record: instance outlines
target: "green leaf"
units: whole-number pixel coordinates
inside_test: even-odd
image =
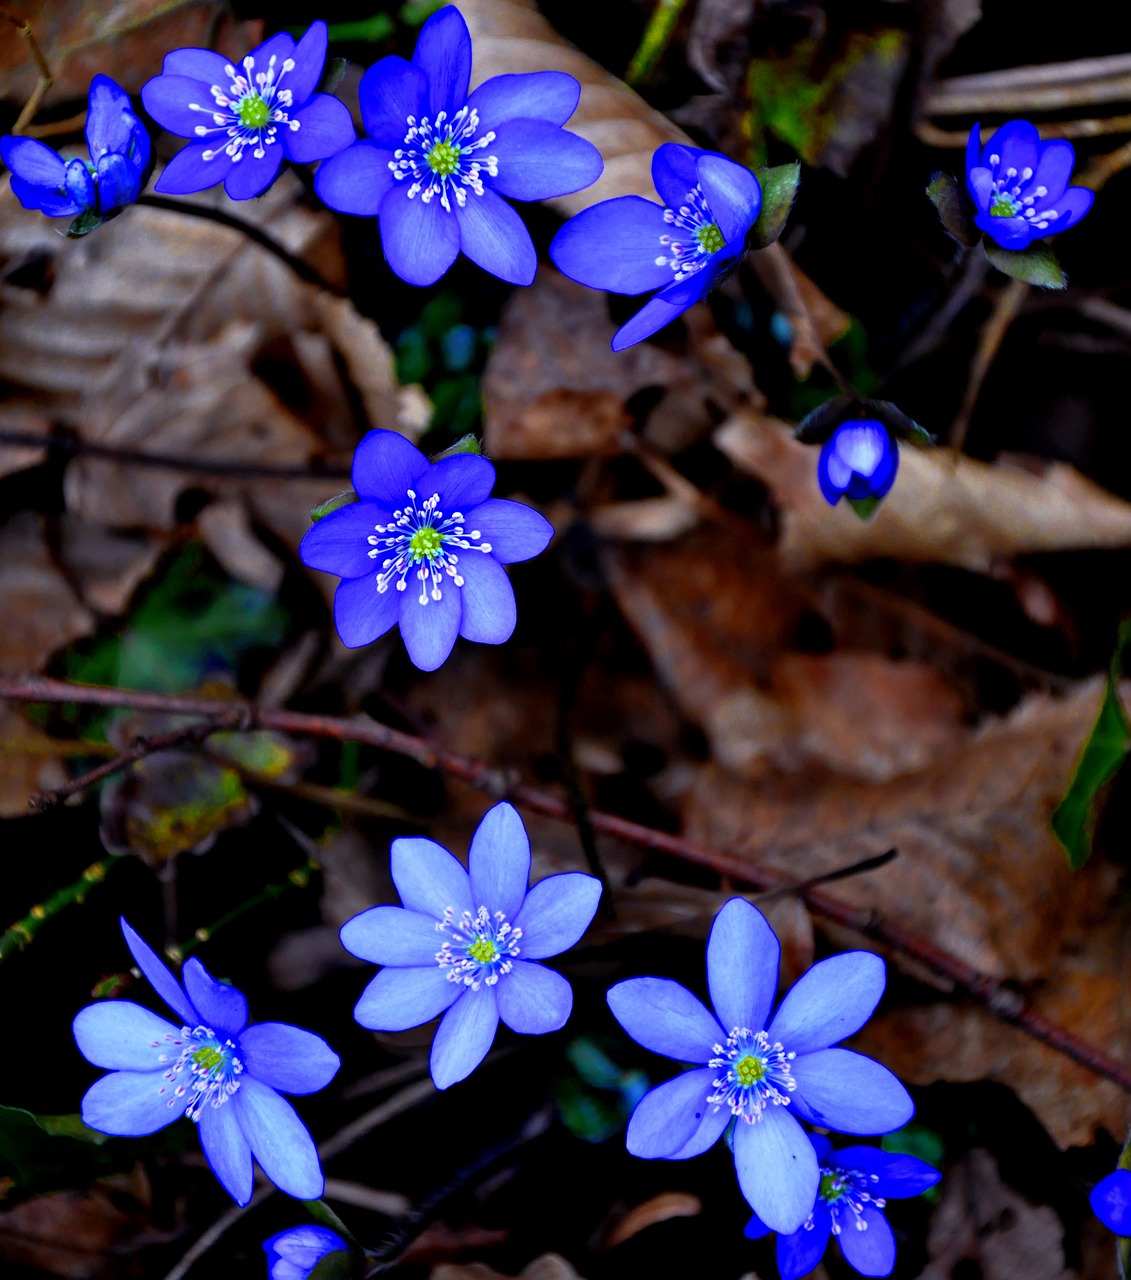
[[[941,171],[934,174],[926,190],[927,196],[935,206],[945,231],[961,244],[971,247],[978,243],[979,233],[970,217],[968,207],[958,182],[953,175]]]
[[[1131,727],[1118,694],[1118,681],[1126,648],[1131,641],[1131,620],[1121,625],[1098,716],[1084,745],[1065,795],[1051,816],[1050,823],[1053,833],[1066,852],[1070,866],[1077,870],[1089,859],[1105,788],[1117,771],[1131,748]]]
[[[775,242],[783,232],[795,199],[800,177],[800,163],[795,161],[789,164],[755,170],[755,174],[761,187],[762,201],[759,216],[747,236],[747,247],[751,249],[762,249]]]
[[[67,238],[82,238],[101,226],[106,219],[98,212],[90,210],[74,218],[67,228],[66,234]]]
[[[86,1127],[78,1116],[38,1116],[26,1110],[0,1105],[0,1202],[6,1207],[34,1195],[85,1186],[95,1178],[131,1167],[136,1157],[124,1143],[113,1143],[106,1136]]]
[[[1022,282],[1048,289],[1062,289],[1066,287],[1067,279],[1055,255],[1049,247],[1043,243],[1030,245],[1027,249],[1014,251],[1004,249],[987,239],[984,243],[986,255],[992,264],[1004,273]]]
[[[448,0],[409,0],[409,2],[402,5],[398,13],[400,20],[410,27],[416,27],[421,25]]]
[[[316,523],[331,513],[345,506],[358,502],[360,500],[354,489],[347,489],[321,503],[311,510],[310,517],[312,523]]]
[[[431,457],[434,463],[447,458],[459,455],[468,454],[482,456],[483,450],[479,438],[473,433],[467,433],[453,444]]]
[[[845,500],[862,522],[867,522],[873,517],[882,499],[872,496],[856,499],[845,496]]]
[[[356,1243],[355,1238],[350,1230],[338,1215],[321,1199],[301,1201],[316,1223],[333,1231],[350,1243]]]
[[[360,1259],[349,1251],[335,1251],[322,1257],[316,1265],[309,1273],[309,1280],[355,1280],[360,1274]]]

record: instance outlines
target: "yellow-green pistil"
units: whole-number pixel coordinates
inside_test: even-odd
[[[819,1196],[827,1202],[834,1202],[846,1194],[846,1183],[838,1172],[823,1172],[819,1184]]]
[[[441,549],[443,542],[442,536],[433,525],[423,525],[416,530],[409,539],[410,558],[413,563],[433,559]]]
[[[238,104],[237,110],[241,124],[250,129],[262,129],[269,121],[271,112],[267,103],[259,94],[252,92],[243,97]]]
[[[990,215],[994,217],[1015,217],[1022,211],[1022,203],[1008,192],[996,192],[990,204],[989,209]]]
[[[747,1056],[740,1059],[734,1066],[734,1074],[742,1086],[749,1087],[764,1078],[766,1074],[765,1066],[760,1059],[752,1056]]]
[[[694,234],[701,249],[705,254],[713,254],[724,248],[725,240],[717,224],[712,222],[697,228]]]
[[[204,1046],[196,1051],[192,1056],[192,1062],[205,1073],[209,1073],[224,1062],[223,1054],[217,1048],[210,1046]]]
[[[467,954],[482,964],[489,964],[497,958],[499,953],[498,948],[493,940],[485,936],[480,936],[467,946]]]
[[[443,177],[450,176],[456,173],[459,168],[460,157],[462,153],[461,149],[448,141],[441,141],[436,143],[428,153],[426,158],[428,166],[437,175]]]

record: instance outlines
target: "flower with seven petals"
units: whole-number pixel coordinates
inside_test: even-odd
[[[349,1250],[349,1245],[334,1231],[318,1225],[304,1225],[288,1229],[273,1236],[264,1242],[263,1247],[267,1254],[267,1265],[269,1280],[305,1280],[322,1258],[333,1252]]]
[[[915,1110],[907,1091],[885,1067],[859,1054],[832,1045],[857,1031],[873,1012],[886,984],[883,961],[869,952],[849,952],[818,963],[797,981],[770,1018],[778,981],[779,943],[763,915],[747,901],[738,898],[727,901],[714,920],[707,948],[708,984],[715,1015],[681,984],[652,976],[618,982],[607,994],[611,1010],[624,1029],[644,1047],[686,1063],[694,1068],[648,1092],[634,1111],[627,1132],[627,1150],[643,1158],[683,1159],[702,1153],[715,1143],[734,1117],[733,1151],[740,1188],[754,1211],[773,1230],[790,1234],[800,1228],[813,1210],[822,1177],[814,1148],[798,1120],[853,1134],[881,1134],[903,1126]]]

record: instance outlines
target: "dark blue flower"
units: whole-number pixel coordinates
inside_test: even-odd
[[[349,1250],[349,1246],[336,1232],[324,1227],[313,1225],[303,1225],[288,1229],[273,1236],[264,1242],[263,1247],[267,1254],[267,1265],[269,1280],[305,1280],[320,1260],[329,1253]]]
[[[516,617],[514,594],[502,565],[528,559],[543,551],[554,530],[538,513],[517,502],[489,498],[495,477],[494,467],[482,456],[466,454],[446,458],[433,464],[402,435],[375,429],[360,441],[353,460],[353,486],[361,500],[325,515],[305,535],[298,551],[305,565],[341,576],[334,603],[335,626],[343,642],[352,648],[368,644],[398,624],[411,660],[422,670],[436,670],[448,656],[458,635],[480,643],[501,644],[513,633]]]
[[[896,1251],[894,1236],[882,1212],[887,1200],[917,1196],[940,1180],[940,1172],[911,1155],[889,1154],[876,1148],[860,1146],[835,1151],[826,1137],[810,1135],[820,1168],[820,1181],[815,1205],[801,1228],[791,1234],[778,1234],[777,1259],[781,1280],[800,1280],[815,1268],[823,1256],[831,1234],[835,1237],[848,1264],[861,1275],[880,1278],[893,1272]],[[744,1231],[747,1238],[758,1239],[772,1230],[755,1213]]]
[[[843,496],[853,503],[876,502],[891,490],[896,476],[899,460],[898,446],[888,429],[876,419],[851,419],[840,424],[822,446],[817,465],[817,477],[823,496],[834,506]]]
[[[1131,1171],[1118,1169],[1098,1182],[1090,1194],[1090,1203],[1095,1214],[1107,1228],[1122,1237],[1131,1237]]]
[[[738,261],[744,251],[747,234],[761,210],[761,188],[753,173],[718,153],[670,143],[659,146],[652,159],[652,177],[662,205],[632,194],[596,204],[568,221],[550,245],[550,255],[562,273],[589,287],[630,295],[660,290],[613,338],[613,350],[621,350],[653,334],[701,299],[721,276]]]
[[[1068,186],[1076,156],[1071,143],[1061,140],[1041,142],[1035,125],[1021,120],[1009,122],[997,130],[983,148],[980,143],[979,124],[974,124],[969,137],[966,159],[967,185],[977,209],[975,224],[1004,249],[1023,250],[1034,240],[1063,231],[1080,220],[1090,210],[1094,197],[1092,190]]]
[[[643,1158],[685,1159],[708,1150],[735,1116],[733,1150],[740,1188],[756,1214],[774,1230],[792,1234],[812,1212],[821,1180],[817,1156],[798,1120],[853,1134],[885,1133],[903,1126],[915,1110],[901,1083],[882,1065],[849,1050],[829,1047],[858,1030],[873,1012],[886,984],[884,962],[869,952],[849,952],[821,962],[805,973],[770,1017],[778,982],[779,944],[764,916],[746,900],[728,900],[714,921],[707,948],[708,986],[717,1017],[680,983],[653,977],[625,980],[608,991],[610,1009],[627,1032],[644,1047],[695,1067],[649,1092],[634,1111],[627,1130],[627,1150]]]
[[[344,213],[379,217],[384,253],[393,271],[411,285],[431,285],[449,269],[461,251],[484,270],[514,284],[530,285],[538,265],[535,250],[521,218],[503,197],[523,201],[543,200],[580,190],[598,179],[604,164],[593,145],[562,128],[577,106],[581,89],[574,77],[555,71],[493,76],[468,95],[473,50],[466,23],[456,8],[446,5],[423,24],[412,62],[394,56],[383,58],[366,72],[358,88],[362,117],[368,136],[321,166],[314,188],[328,206]]]
[[[323,74],[328,39],[326,22],[315,21],[297,44],[288,34],[278,33],[249,53],[236,68],[217,52],[193,48],[176,50],[165,56],[162,73],[142,86],[143,105],[156,122],[173,133],[193,140],[168,163],[154,187],[157,192],[185,195],[223,182],[227,196],[238,201],[258,195],[273,182],[284,159],[303,164],[322,160],[349,145],[356,137],[348,109],[335,97],[315,92]]]
[[[85,1007],[75,1018],[73,1029],[78,1049],[93,1065],[110,1070],[85,1093],[81,1116],[88,1126],[106,1134],[137,1137],[153,1133],[185,1114],[198,1124],[203,1148],[213,1172],[238,1203],[246,1206],[252,1195],[253,1157],[277,1188],[300,1199],[320,1198],[325,1186],[316,1148],[300,1118],[279,1093],[308,1094],[322,1089],[338,1071],[339,1058],[319,1036],[287,1024],[269,1022],[248,1026],[247,1001],[238,990],[213,978],[198,960],[190,957],[183,969],[183,988],[159,957],[123,919],[122,929],[135,962],[162,999],[178,1017],[173,1024],[131,1001],[109,1000]]]
[[[11,171],[11,189],[25,208],[39,210],[51,217],[73,217],[83,220],[74,233],[84,233],[138,198],[149,163],[151,150],[149,135],[134,113],[129,96],[110,78],[100,74],[91,81],[85,130],[91,162],[76,159],[67,160],[38,140],[9,134],[0,139],[0,156]]]
[[[600,898],[600,883],[582,872],[553,875],[528,888],[531,861],[529,840],[520,816],[510,804],[499,803],[487,812],[472,838],[467,869],[439,844],[423,838],[397,838],[391,848],[391,874],[404,906],[377,906],[353,918],[340,930],[344,947],[359,958],[385,966],[368,985],[354,1012],[359,1024],[373,1030],[403,1031],[444,1015],[432,1044],[430,1065],[433,1082],[442,1090],[468,1076],[489,1052],[500,1018],[514,1032],[543,1035],[563,1027],[573,1007],[570,983],[538,962],[573,947],[591,922]]]

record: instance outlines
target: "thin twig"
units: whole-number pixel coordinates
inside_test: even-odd
[[[961,407],[951,427],[947,442],[956,457],[962,452],[975,406],[985,380],[1011,324],[1020,312],[1028,287],[1023,281],[1011,279],[998,295],[991,313],[983,326]]]
[[[1131,115],[1124,115],[1063,121],[1052,121],[1041,124],[1041,136],[1048,139],[1079,139],[1131,132]],[[914,124],[914,135],[926,145],[941,149],[965,150],[969,138],[969,130],[945,130],[925,119]]]
[[[925,113],[931,115],[956,115],[1006,112],[1054,110],[1077,107],[1086,103],[1126,101],[1131,95],[1131,54],[1118,54],[1063,63],[1017,67],[944,79],[929,87],[924,102]]]
[[[942,343],[951,324],[971,300],[980,294],[990,267],[990,261],[980,249],[971,250],[963,246],[963,261],[951,279],[949,292],[942,304],[930,318],[926,325],[908,344],[900,354],[889,374],[897,372],[933,351]]]
[[[866,908],[857,908],[816,888],[800,889],[784,871],[751,863],[726,852],[593,809],[589,816],[596,831],[641,848],[662,852],[759,891],[792,888],[814,914],[882,944],[975,999],[998,1017],[1131,1094],[1131,1071],[1100,1050],[1034,1011],[1025,997],[929,941]],[[247,723],[263,729],[364,744],[400,754],[492,794],[506,794],[515,804],[548,817],[569,822],[571,815],[565,801],[526,785],[502,786],[506,776],[486,763],[433,747],[421,739],[368,719],[348,719],[247,705]],[[130,707],[140,710],[206,716],[231,710],[231,704],[189,695],[170,695],[79,684],[40,676],[0,677],[0,700]]]
[[[644,32],[640,44],[634,54],[624,77],[626,83],[635,89],[648,80],[667,48],[686,0],[657,0],[656,6]]]
[[[50,69],[42,52],[39,47],[29,22],[0,8],[0,16],[14,27],[26,43],[37,70],[37,83],[10,131],[13,135],[19,135],[38,110],[44,96],[53,83],[53,79]]]
[[[71,905],[82,905],[90,889],[103,881],[106,875],[120,860],[114,856],[93,864],[84,871],[77,881],[56,892],[41,903],[32,906],[25,916],[0,934],[0,962],[29,945],[43,924]]]

